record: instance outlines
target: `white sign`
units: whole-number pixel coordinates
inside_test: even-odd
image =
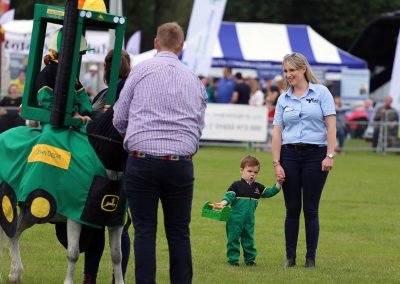
[[[15,20],[7,23],[3,27],[5,31],[4,50],[5,54],[14,53],[19,53],[28,54],[31,40],[31,34],[33,26],[33,20]],[[95,31],[87,30],[85,36],[89,48],[94,48],[94,50],[86,53],[82,58],[83,62],[103,63],[106,55],[109,49],[109,33],[105,31]],[[43,53],[47,54],[47,44],[52,33],[61,26],[50,23],[47,26],[46,35]]]
[[[226,104],[208,104],[205,115],[205,127],[201,139],[206,140],[240,141],[258,142],[262,142],[266,141],[267,135],[267,108],[262,106],[259,107],[255,106],[242,105]]]
[[[225,8],[227,0],[195,0],[193,7],[186,39],[186,46],[183,55],[182,62],[185,64],[198,75],[208,76],[208,73],[211,66],[212,58],[212,53],[213,53]]]
[[[400,82],[399,78],[400,74],[400,41],[398,36],[397,39],[397,44],[393,66],[391,77],[390,88],[389,95],[393,98],[392,107],[399,111],[400,111]],[[400,35],[400,30],[399,32],[399,37]]]
[[[341,88],[340,92],[341,94],[342,102],[351,102],[365,100],[369,98],[369,87],[370,73],[368,69],[343,69],[341,73]]]
[[[87,30],[85,36],[86,39],[88,44],[88,48],[92,48],[95,50],[89,51],[84,55],[82,57],[82,62],[90,62],[103,63],[106,55],[109,50],[109,32],[105,31],[93,31]]]

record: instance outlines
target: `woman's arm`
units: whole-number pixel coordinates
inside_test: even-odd
[[[282,143],[282,132],[283,130],[281,125],[274,125],[273,129],[272,144],[272,155],[273,163],[276,179],[276,180],[279,184],[283,183],[285,179],[285,175],[284,170],[281,165],[280,162],[280,155]]]
[[[333,153],[334,155],[334,151],[336,142],[336,116],[334,115],[329,115],[325,117],[325,121],[327,130],[327,155]],[[330,158],[327,156],[323,159],[321,167],[322,172],[323,171],[328,171],[332,169],[333,169],[333,165],[334,163],[333,158]]]
[[[327,129],[327,153],[334,153],[335,146],[336,142],[336,116],[334,115],[329,115],[325,117],[325,121]]]

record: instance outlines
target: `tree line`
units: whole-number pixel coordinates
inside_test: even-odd
[[[370,1],[358,0],[253,0],[228,0],[223,20],[234,22],[259,22],[309,25],[326,39],[346,51],[369,22],[384,13],[400,10],[400,0],[376,0]],[[153,39],[158,25],[172,20],[177,22],[187,31],[194,0],[182,0],[178,1],[164,0],[123,0],[123,12],[127,20],[126,40],[137,30],[142,30],[141,52],[153,49]],[[16,8],[16,19],[33,19],[33,7],[35,3],[58,5],[64,5],[65,0],[43,0],[37,1],[11,0],[11,8]],[[108,8],[109,0],[104,1]],[[270,39],[272,45],[274,39]]]

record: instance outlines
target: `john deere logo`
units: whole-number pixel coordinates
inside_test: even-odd
[[[256,188],[254,192],[254,193],[259,194],[260,194],[260,192],[258,188]]]
[[[101,205],[101,209],[108,212],[112,212],[116,210],[119,199],[119,197],[115,195],[105,195],[102,200]]]
[[[65,150],[55,147],[51,145],[43,144],[38,144],[33,147],[31,152],[28,158],[28,163],[38,162],[42,162],[53,166],[68,170],[71,159],[71,153]]]
[[[63,17],[64,15],[64,11],[62,10],[60,10],[48,8],[47,10],[47,14],[50,15],[56,16],[59,17]]]

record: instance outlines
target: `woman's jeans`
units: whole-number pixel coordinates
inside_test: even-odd
[[[156,241],[158,206],[160,199],[163,208],[164,224],[169,251],[169,261],[170,283],[189,284],[192,280],[192,262],[189,223],[190,225],[194,181],[193,164],[191,160],[168,161],[149,157],[143,158],[128,156],[124,180],[124,188],[131,212],[134,229],[135,279],[137,284],[148,283],[156,283]]]
[[[307,249],[306,258],[315,258],[318,241],[319,231],[319,224],[318,211],[319,203],[322,192],[328,173],[327,171],[322,171],[322,160],[326,158],[327,147],[320,147],[302,150],[287,148],[282,144],[281,155],[281,164],[285,172],[286,177],[283,186],[283,191],[286,209],[285,231],[286,245],[286,254],[287,258],[296,258],[296,252],[299,228],[299,219],[302,206],[303,205]]]

